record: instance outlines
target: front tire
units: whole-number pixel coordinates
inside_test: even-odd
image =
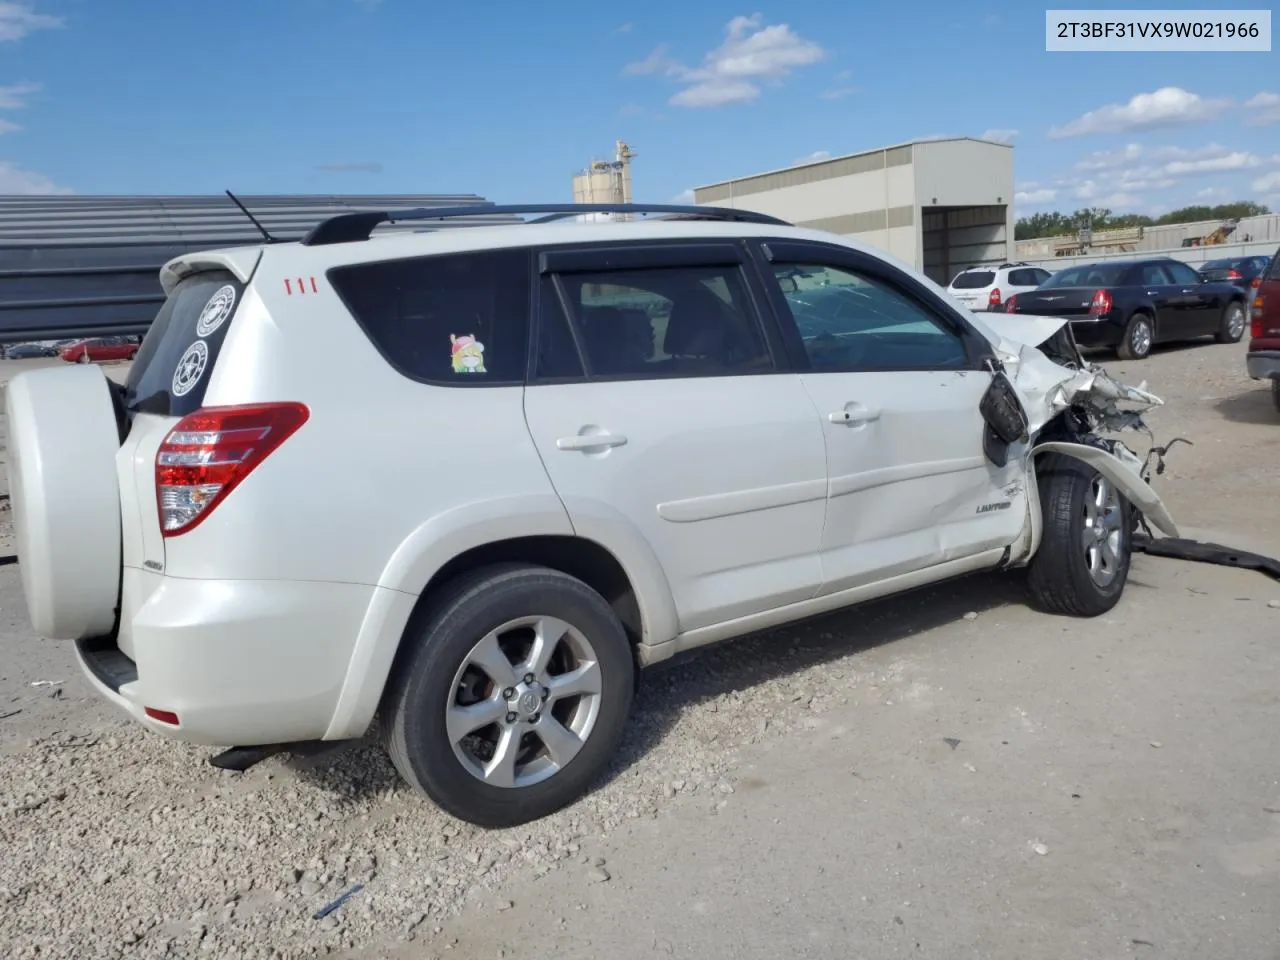
[[[1154,341],[1154,329],[1151,317],[1142,313],[1135,313],[1126,327],[1124,336],[1116,351],[1119,358],[1123,360],[1145,359],[1150,354]]]
[[[1040,545],[1028,568],[1028,584],[1034,605],[1045,612],[1078,617],[1095,617],[1110,611],[1118,602],[1126,584],[1131,560],[1131,506],[1111,482],[1084,463],[1069,457],[1047,455],[1039,461],[1037,478],[1043,513],[1043,531]]]
[[[449,584],[403,639],[410,649],[391,677],[381,710],[383,741],[400,776],[451,815],[482,827],[513,827],[545,816],[579,799],[604,772],[622,740],[634,693],[635,667],[630,641],[609,604],[582,581],[546,567],[504,564],[476,570]]]
[[[1246,324],[1244,305],[1239,301],[1232,301],[1225,307],[1215,338],[1217,342],[1225,344],[1236,343],[1242,339]]]

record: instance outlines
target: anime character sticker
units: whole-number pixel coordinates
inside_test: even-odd
[[[474,335],[465,335],[459,336],[451,334],[451,357],[453,372],[464,374],[482,374],[486,373],[483,356],[484,346]]]

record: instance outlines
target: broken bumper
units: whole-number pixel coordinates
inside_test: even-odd
[[[1271,379],[1280,379],[1280,350],[1251,351],[1246,357],[1246,367],[1249,377],[1256,380]]]

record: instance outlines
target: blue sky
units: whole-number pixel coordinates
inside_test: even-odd
[[[1253,198],[1280,210],[1280,53],[1045,53],[1043,7],[1022,2],[853,4],[649,0],[639,4],[492,2],[470,8],[411,0],[224,0],[218,5],[149,0],[0,0],[0,193],[407,193],[475,192],[498,202],[570,200],[572,174],[624,138],[638,153],[632,173],[637,200],[669,201],[693,186],[779,167],[819,153],[838,155],[939,134],[1008,137],[1014,142],[1019,214],[1091,205],[1155,213],[1190,203]]]

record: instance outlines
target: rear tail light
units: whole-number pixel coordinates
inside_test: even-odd
[[[989,295],[988,304],[989,309],[990,308],[1000,307],[1002,300],[1000,288],[994,288]]]
[[[1111,312],[1113,305],[1113,298],[1107,290],[1097,290],[1092,299],[1090,307],[1090,315],[1099,316],[1105,316]]]
[[[164,710],[152,707],[144,707],[144,713],[150,718],[159,722],[174,726],[179,726],[180,722],[176,713],[172,711]]]
[[[1262,281],[1262,276],[1258,276],[1253,278],[1250,285],[1253,290],[1257,290],[1260,286]]]
[[[185,417],[171,430],[158,450],[156,461],[156,490],[163,536],[169,537],[187,532],[200,523],[258,465],[307,421],[309,414],[307,406],[296,403],[270,403],[237,406],[205,408]]]
[[[1260,339],[1263,335],[1263,331],[1262,322],[1260,316],[1255,315],[1251,321],[1250,336],[1254,339]]]
[[[1263,313],[1264,305],[1264,300],[1263,296],[1259,295],[1253,301],[1251,313],[1254,318],[1260,319]]]
[[[1226,279],[1231,280],[1238,280],[1243,279],[1243,276],[1238,269],[1230,269],[1227,274]]]
[[[1016,313],[1017,295],[1013,294],[1008,300],[1005,305],[1005,313]]]

